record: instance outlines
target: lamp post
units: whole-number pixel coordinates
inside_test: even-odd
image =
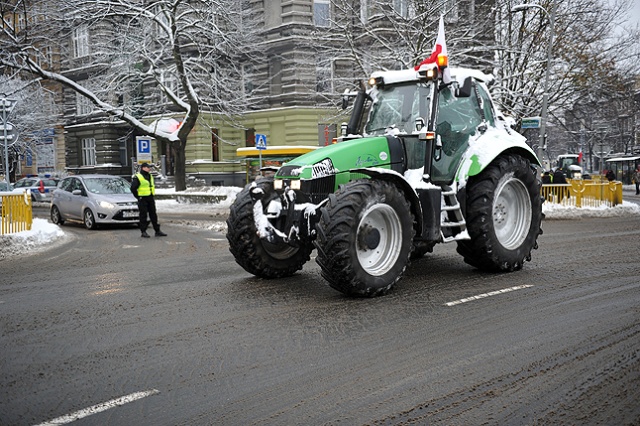
[[[540,139],[538,149],[538,157],[542,160],[543,151],[547,149],[546,140],[546,128],[548,99],[548,92],[549,78],[551,65],[554,34],[554,24],[556,8],[556,2],[552,2],[552,7],[550,13],[543,7],[539,5],[526,3],[517,5],[512,8],[510,12],[515,12],[524,11],[531,8],[538,8],[544,12],[549,22],[550,26],[549,42],[547,48],[547,66],[545,71],[545,75],[543,83],[543,99],[540,123]]]

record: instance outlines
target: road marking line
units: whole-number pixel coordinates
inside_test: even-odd
[[[533,287],[533,285],[521,285],[490,292],[477,295],[445,303],[445,306],[452,306],[472,301],[488,297],[505,293],[522,289],[526,288]]]
[[[136,392],[113,400],[101,403],[73,413],[56,418],[47,422],[41,423],[35,426],[48,426],[63,425],[100,412],[119,406],[159,393],[155,388],[147,391]]]

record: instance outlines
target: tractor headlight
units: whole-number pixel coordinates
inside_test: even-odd
[[[290,185],[291,189],[296,190],[300,190],[301,186],[301,180],[292,180]]]
[[[273,183],[274,187],[274,189],[279,190],[281,190],[283,187],[283,180],[279,179],[275,179]]]

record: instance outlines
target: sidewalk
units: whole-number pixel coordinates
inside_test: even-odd
[[[624,185],[623,188],[623,201],[626,202],[632,202],[640,205],[640,195],[636,195],[635,192],[635,186],[633,185]]]

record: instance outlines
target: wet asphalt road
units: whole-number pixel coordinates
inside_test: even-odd
[[[494,275],[477,272],[465,264],[452,245],[438,245],[433,253],[413,264],[395,290],[385,297],[362,300],[345,298],[325,284],[313,260],[298,275],[273,282],[249,276],[232,260],[223,233],[184,226],[179,218],[161,214],[168,237],[142,240],[134,228],[114,228],[90,232],[75,224],[63,228],[71,238],[53,250],[0,262],[0,425],[32,425],[83,410],[139,391],[153,391],[149,395],[83,418],[75,423],[81,425],[516,425],[640,425],[640,217],[544,221],[540,247],[521,272]],[[479,298],[450,306],[446,303],[474,296]],[[527,286],[511,292],[491,293],[518,286]]]

